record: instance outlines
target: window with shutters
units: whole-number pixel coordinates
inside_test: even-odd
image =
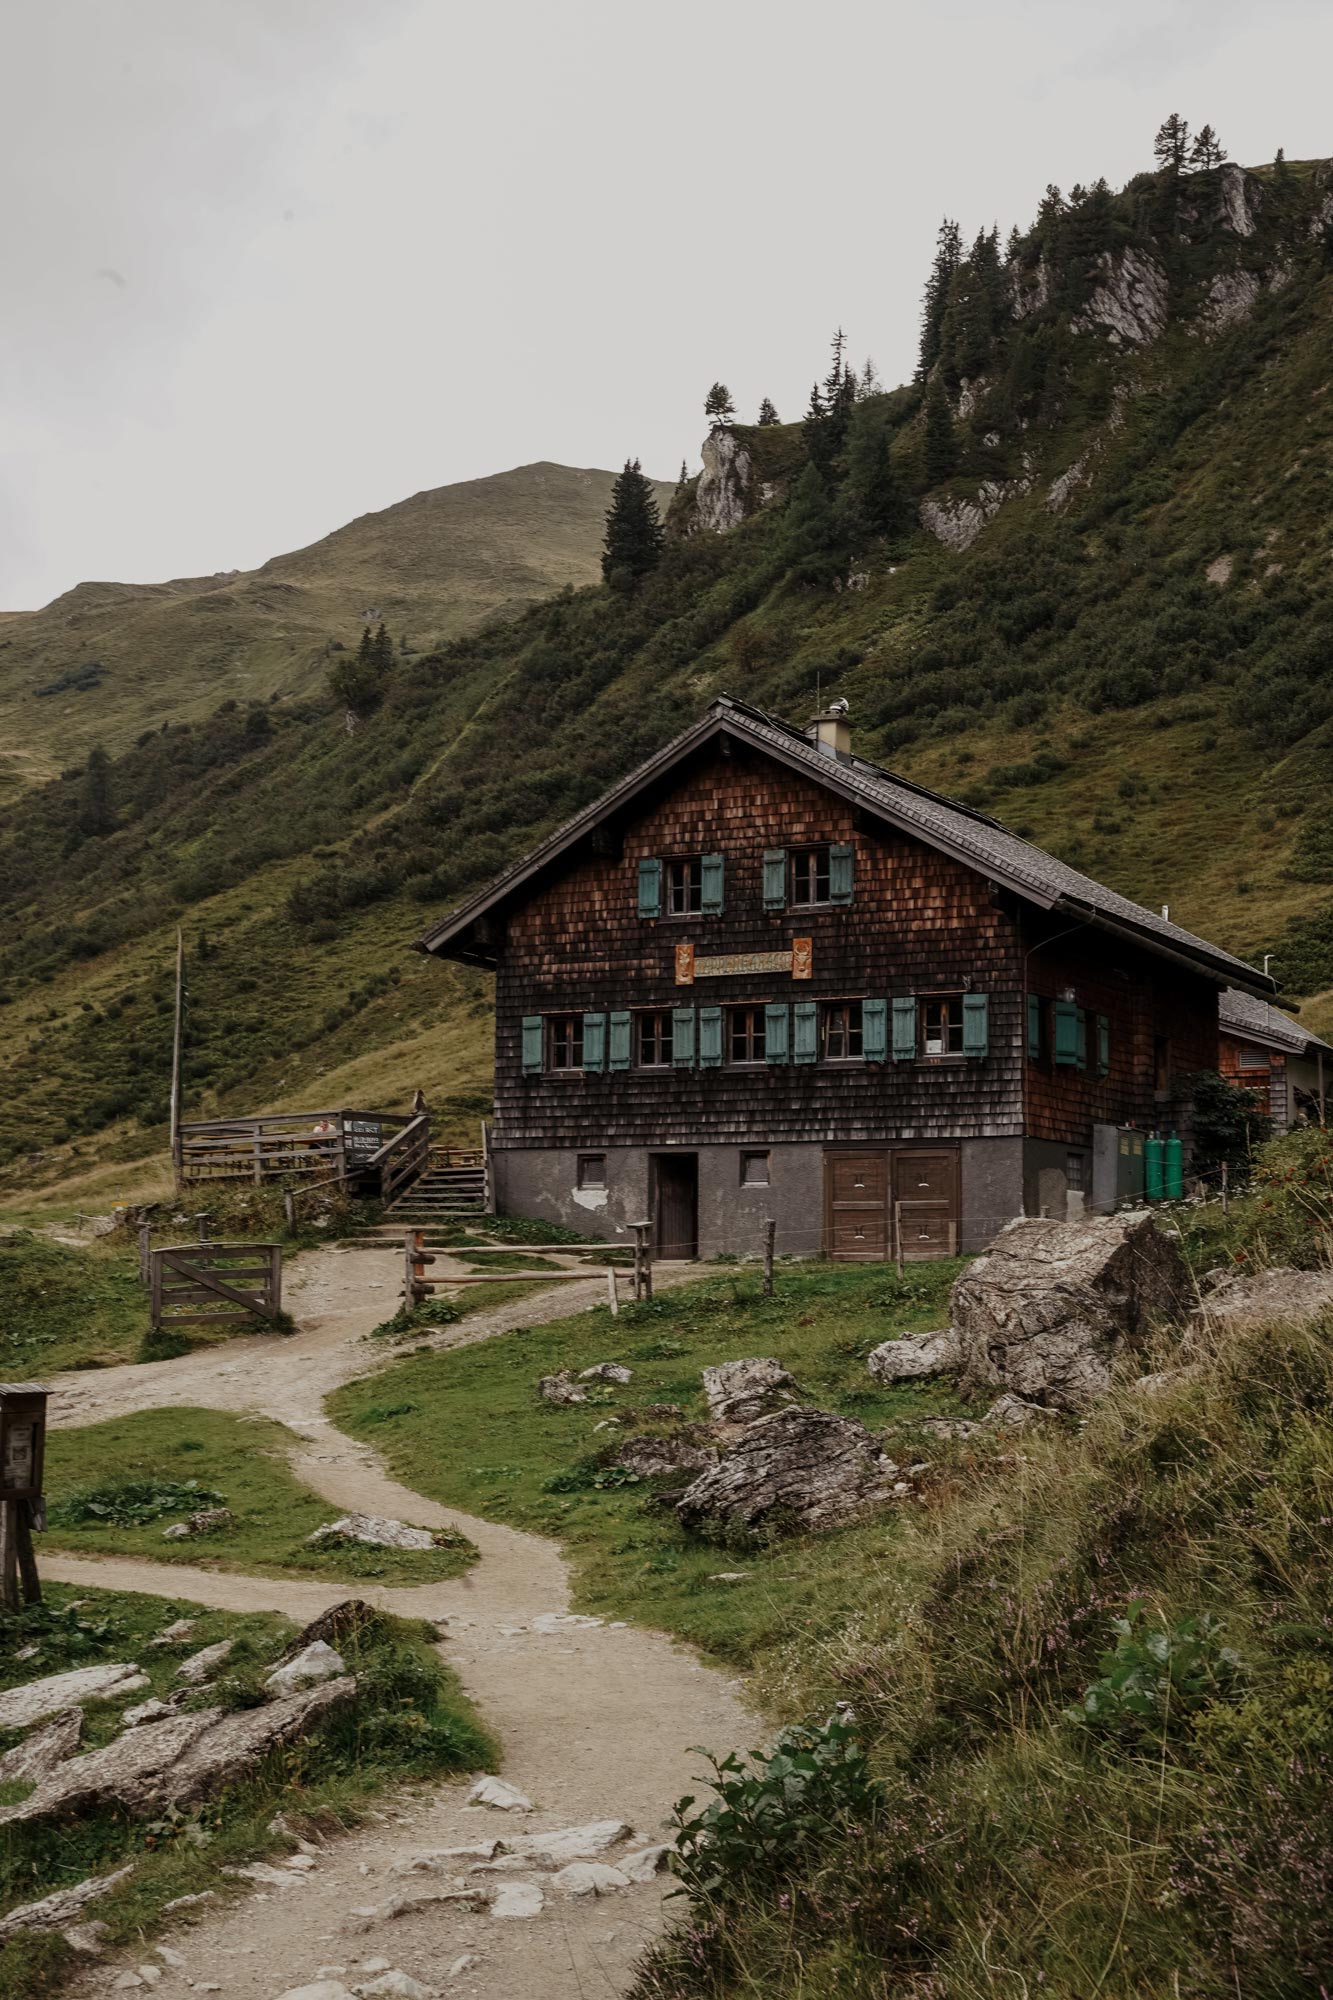
[[[791,884],[790,902],[796,907],[826,904],[831,901],[831,848],[827,845],[794,851],[790,856]]]
[[[668,915],[683,915],[701,913],[703,905],[703,864],[701,856],[669,860],[665,864],[666,890],[666,909]]]
[[[638,1063],[640,1067],[671,1067],[673,1060],[673,1023],[671,1010],[655,1010],[638,1015]]]
[[[728,1009],[728,1049],[730,1061],[735,1064],[760,1063],[765,1061],[767,1052],[766,1009],[760,1006],[736,1006]]]
[[[822,1003],[820,1023],[821,1054],[824,1060],[832,1061],[861,1059],[863,1051],[862,1001],[835,1001]]]
[[[582,1015],[558,1015],[547,1018],[547,1053],[548,1067],[555,1071],[582,1071],[584,1062],[584,1032]]]
[[[770,1182],[770,1153],[766,1151],[742,1151],[740,1157],[740,1182],[743,1187],[769,1186]]]
[[[924,1057],[937,1059],[964,1053],[964,1012],[962,996],[922,998],[919,1007],[919,1048]]]
[[[606,1156],[603,1152],[594,1154],[579,1154],[577,1162],[577,1186],[581,1189],[605,1189],[607,1185]]]

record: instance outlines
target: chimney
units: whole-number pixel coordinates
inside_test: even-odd
[[[838,700],[831,703],[811,720],[806,732],[809,739],[824,755],[844,759],[851,759],[851,732],[848,720],[848,705],[845,700]]]

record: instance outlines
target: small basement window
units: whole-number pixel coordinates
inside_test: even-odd
[[[1084,1166],[1084,1155],[1078,1152],[1071,1152],[1067,1154],[1066,1171],[1066,1184],[1069,1191],[1080,1192],[1085,1191]]]
[[[821,1052],[825,1060],[860,1059],[863,1051],[862,1026],[862,1003],[858,1001],[825,1002],[821,1009]]]
[[[729,1011],[729,1042],[731,1062],[737,1064],[760,1063],[766,1060],[766,1011],[764,1005],[732,1007]]]
[[[770,1153],[766,1150],[761,1151],[742,1151],[740,1157],[740,1178],[742,1187],[768,1186],[770,1182]]]
[[[547,1026],[548,1062],[550,1069],[558,1071],[574,1071],[583,1069],[583,1017],[579,1014],[550,1016]]]
[[[579,1189],[605,1189],[607,1185],[606,1164],[606,1155],[602,1153],[579,1154],[577,1164],[577,1185]]]
[[[678,915],[699,913],[702,909],[702,860],[698,857],[666,861],[667,914]]]
[[[669,1009],[644,1012],[638,1016],[638,1062],[640,1067],[671,1067],[673,1059],[673,1025],[672,1014]]]
[[[795,852],[791,855],[791,901],[794,906],[807,906],[830,903],[831,898],[831,880],[830,847],[825,845]]]
[[[928,1058],[963,1054],[963,1003],[960,997],[930,998],[921,1000],[919,1022],[921,1053]]]

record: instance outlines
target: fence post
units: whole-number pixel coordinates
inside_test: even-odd
[[[283,1195],[283,1202],[286,1227],[289,1233],[295,1233],[296,1221],[295,1196],[293,1190],[285,1189]]]
[[[901,1202],[895,1199],[892,1210],[895,1254],[898,1275],[900,1282],[904,1279],[904,1256],[902,1236],[902,1225]]]
[[[1228,1196],[1229,1164],[1224,1158],[1221,1164],[1221,1206],[1223,1215],[1227,1216],[1229,1205]]]
[[[196,1212],[194,1217],[197,1233],[197,1240],[200,1245],[205,1245],[210,1241],[205,1226],[211,1216],[211,1212]]]
[[[642,1221],[631,1225],[635,1234],[635,1298],[650,1301],[653,1296],[652,1269],[652,1255],[649,1237],[651,1225],[649,1221]]]
[[[271,1312],[275,1318],[281,1310],[282,1278],[282,1249],[280,1244],[270,1245],[270,1274],[269,1287]]]
[[[151,1223],[143,1220],[138,1226],[139,1271],[140,1282],[146,1285],[150,1282],[151,1234]]]
[[[150,1326],[154,1333],[161,1330],[162,1302],[162,1256],[161,1251],[150,1252]]]
[[[633,1272],[633,1298],[636,1303],[641,1299],[642,1293],[643,1261],[643,1225],[634,1225],[635,1235]]]
[[[616,1286],[616,1274],[613,1266],[608,1265],[606,1271],[609,1305],[612,1316],[618,1316],[618,1302]]]
[[[774,1280],[774,1255],[776,1222],[770,1217],[766,1222],[762,1290],[762,1296],[772,1296]]]

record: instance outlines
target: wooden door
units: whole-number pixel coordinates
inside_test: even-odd
[[[826,1248],[830,1257],[842,1261],[884,1260],[890,1254],[890,1232],[888,1155],[882,1151],[854,1152],[832,1151],[825,1154]]]
[[[696,1154],[664,1154],[653,1156],[654,1184],[654,1255],[661,1259],[695,1259],[698,1253],[698,1160]]]
[[[892,1184],[895,1213],[901,1234],[901,1255],[907,1260],[956,1255],[959,1237],[959,1157],[956,1148],[900,1149],[893,1154]]]

